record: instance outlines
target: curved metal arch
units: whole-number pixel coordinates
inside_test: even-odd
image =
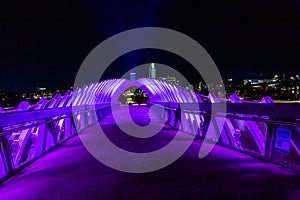
[[[90,85],[86,85],[81,88],[77,88],[72,95],[73,105],[79,106],[86,105],[98,104],[107,103],[116,103],[123,92],[127,89],[134,86],[141,89],[146,92],[149,97],[151,102],[175,102],[179,103],[184,102],[193,102],[193,100],[191,92],[187,91],[183,87],[179,87],[168,82],[156,79],[142,78],[135,81],[131,81],[124,79],[112,79],[101,81],[97,83],[91,83]]]

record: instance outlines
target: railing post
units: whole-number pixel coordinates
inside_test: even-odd
[[[3,135],[0,137],[1,143],[1,149],[3,150],[3,154],[5,165],[6,171],[7,169],[7,174],[11,172],[12,172],[12,171],[14,167],[13,168],[13,163],[11,155],[11,148],[9,142],[7,140],[5,135]]]
[[[64,124],[65,128],[64,132],[65,130],[65,138],[69,138],[72,134],[73,136],[72,129],[72,115],[68,116],[70,117],[65,118],[65,122]]]
[[[235,131],[233,135],[234,137],[235,143],[235,147],[238,149],[242,149],[241,140],[240,142],[241,131],[239,129],[235,129]]]
[[[202,138],[205,138],[206,134],[207,134],[208,128],[210,124],[211,117],[210,114],[206,113],[204,113],[203,116],[204,121],[203,122],[203,127]]]
[[[171,106],[169,101],[167,107],[168,116],[166,117],[168,117],[167,121],[170,125],[171,123]]]
[[[181,123],[181,111],[180,104],[178,104],[176,109],[174,111],[174,119],[175,117],[174,122],[174,128],[178,130],[179,130]]]
[[[269,122],[267,122],[267,131],[266,135],[265,152],[265,157],[267,158],[271,158],[272,154],[273,147],[274,135],[275,125],[273,123]]]

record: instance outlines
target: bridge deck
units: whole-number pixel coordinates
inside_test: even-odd
[[[151,173],[135,174],[125,173],[109,168],[98,161],[87,152],[80,139],[76,136],[54,151],[46,155],[16,176],[0,186],[0,199],[155,199],[217,199],[222,198],[263,199],[283,199],[300,197],[300,174],[273,164],[263,162],[259,160],[217,145],[210,154],[202,160],[197,157],[202,140],[195,140],[186,153],[174,163],[163,169]],[[103,128],[112,140],[121,147],[130,151],[141,152],[158,149],[168,143],[174,136],[175,132],[167,126],[158,134],[150,139],[135,139],[122,134],[110,115],[101,122]],[[139,124],[148,124],[147,107],[133,107],[132,118]],[[88,137],[93,137],[93,126],[84,131]],[[159,124],[159,120],[152,116],[152,120]],[[122,116],[122,107],[117,115]],[[182,133],[183,138],[191,136]]]

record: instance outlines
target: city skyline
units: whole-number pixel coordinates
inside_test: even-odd
[[[298,24],[300,7],[299,3],[291,1],[252,1],[235,3],[223,2],[201,2],[201,6],[197,6],[190,2],[174,1],[162,1],[150,0],[142,2],[131,1],[127,2],[119,1],[114,2],[93,0],[87,1],[76,0],[71,3],[56,1],[45,1],[42,6],[38,1],[14,3],[3,3],[0,19],[0,33],[1,37],[0,56],[0,64],[2,71],[0,75],[0,90],[31,90],[37,86],[54,87],[68,87],[73,84],[78,70],[82,62],[91,50],[105,39],[120,32],[133,28],[151,26],[170,28],[183,33],[194,39],[205,48],[217,65],[224,79],[229,78],[255,78],[261,74],[268,77],[278,74],[294,75],[298,74],[300,59],[299,28]],[[102,79],[114,77],[118,78],[135,66],[151,62],[160,62],[181,71],[191,82],[197,82],[200,76],[195,73],[190,65],[177,56],[159,51],[144,50],[129,53],[116,60]]]

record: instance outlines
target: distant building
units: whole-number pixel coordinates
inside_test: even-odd
[[[136,73],[132,72],[134,73],[130,73],[130,79],[131,81],[135,81],[136,79]]]
[[[249,84],[253,85],[257,84],[268,83],[276,82],[278,80],[270,79],[245,79],[244,81],[243,79],[244,85]]]
[[[160,77],[158,78],[164,81],[170,82],[174,84],[179,85],[179,80],[175,79],[177,78],[173,76],[169,76],[169,75],[166,77]]]
[[[149,69],[149,78],[154,78],[155,80],[156,76],[156,72],[155,63],[151,63]]]
[[[176,77],[170,76],[168,75],[166,78],[167,81],[172,83],[175,84],[176,84]]]

